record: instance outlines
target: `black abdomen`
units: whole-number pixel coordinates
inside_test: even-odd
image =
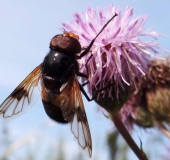
[[[68,121],[64,120],[64,116],[63,118],[61,108],[54,105],[49,102],[42,100],[44,107],[45,110],[47,115],[52,119],[60,123],[68,123]]]

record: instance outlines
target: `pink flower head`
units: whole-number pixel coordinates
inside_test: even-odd
[[[92,40],[97,34],[106,22],[117,12],[118,16],[114,18],[99,36],[95,41],[90,53],[83,57],[79,62],[81,72],[86,73],[86,69],[85,65],[89,56],[92,54],[94,56],[88,61],[89,77],[89,83],[88,87],[91,94],[93,88],[98,89],[102,88],[110,83],[115,83],[115,85],[103,92],[104,96],[107,92],[108,97],[114,98],[112,94],[113,89],[116,93],[117,98],[118,96],[120,86],[124,90],[124,84],[129,85],[134,81],[134,77],[140,77],[141,73],[143,75],[147,74],[147,66],[150,62],[153,53],[156,54],[158,53],[160,49],[157,43],[152,42],[141,39],[141,36],[145,36],[149,37],[154,38],[160,35],[160,34],[154,31],[144,30],[144,25],[148,17],[147,15],[140,16],[136,17],[133,16],[133,7],[128,7],[122,12],[119,8],[115,8],[112,4],[109,7],[101,9],[93,9],[89,7],[85,13],[74,13],[74,20],[66,23],[62,23],[64,31],[76,33],[79,37],[79,40],[82,48],[86,48]]]

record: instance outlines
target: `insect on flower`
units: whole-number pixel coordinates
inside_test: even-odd
[[[77,37],[74,33],[68,32],[53,37],[50,43],[50,49],[49,53],[45,56],[44,61],[31,72],[16,88],[5,100],[0,107],[0,114],[5,118],[14,117],[23,113],[27,109],[34,104],[36,99],[36,95],[39,84],[41,88],[41,97],[44,108],[48,116],[52,119],[60,123],[71,123],[71,130],[77,140],[79,144],[83,149],[87,150],[90,157],[92,154],[92,143],[90,131],[84,107],[80,90],[84,95],[89,101],[89,99],[86,93],[83,88],[83,85],[80,85],[77,79],[77,76],[88,78],[88,75],[79,72],[79,66],[77,60],[82,58],[84,55],[88,54],[95,40],[113,18],[117,16],[116,13],[103,27],[85,50],[78,56],[82,49]]]

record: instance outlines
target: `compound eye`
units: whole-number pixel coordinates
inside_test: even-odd
[[[50,48],[58,48],[59,46],[59,44],[61,40],[63,37],[63,35],[57,35],[53,37],[50,43]]]
[[[81,46],[78,40],[78,36],[72,33],[68,32],[69,33],[65,33],[62,35],[57,35],[53,37],[50,43],[50,49],[52,49],[68,53],[80,53],[81,51]]]

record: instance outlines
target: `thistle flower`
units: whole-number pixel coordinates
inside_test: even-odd
[[[140,126],[145,128],[150,127],[154,127],[154,126],[158,127],[161,131],[169,137],[170,137],[170,132],[167,128],[165,124],[169,125],[170,123],[170,62],[168,58],[164,60],[153,60],[151,64],[148,65],[148,73],[150,77],[144,76],[141,77],[142,81],[140,82],[136,80],[138,91],[135,91],[135,88],[132,84],[131,88],[131,92],[130,96],[128,100],[121,109],[120,114],[124,123],[130,128],[128,129],[132,129],[134,123]]]
[[[153,52],[155,54],[159,53],[160,48],[157,43],[150,41],[144,41],[139,37],[144,36],[155,38],[161,34],[154,31],[144,30],[144,25],[148,17],[147,15],[133,17],[133,7],[127,7],[122,14],[120,9],[110,5],[109,7],[101,9],[96,9],[88,8],[85,14],[83,13],[74,13],[74,20],[63,24],[63,30],[69,32],[69,31],[73,32],[79,36],[79,40],[83,48],[86,48],[102,27],[108,20],[110,17],[116,13],[119,15],[110,22],[110,23],[99,36],[95,41],[93,47],[92,45],[91,53],[93,56],[88,63],[89,76],[88,80],[89,80],[88,88],[91,95],[94,88],[98,90],[109,84],[115,83],[115,85],[109,88],[102,92],[102,97],[111,97],[111,100],[118,98],[120,101],[120,95],[127,89],[125,88],[131,84],[129,83],[135,83],[135,76],[140,82],[140,75],[148,75],[147,69],[147,65],[150,63]],[[81,72],[87,73],[85,65],[90,54],[83,57],[79,62]]]
[[[121,120],[118,114],[119,110],[127,100],[129,94],[130,84],[136,85],[137,82],[141,82],[142,79],[141,76],[149,76],[148,65],[151,64],[151,58],[162,50],[157,43],[151,41],[147,41],[140,37],[146,37],[155,38],[161,34],[154,31],[144,30],[144,25],[149,16],[145,15],[136,17],[133,16],[133,7],[127,7],[122,13],[120,9],[110,5],[109,7],[101,9],[93,9],[89,7],[85,13],[74,13],[74,20],[66,23],[62,23],[64,32],[72,32],[78,35],[82,47],[86,48],[97,34],[106,22],[107,22],[116,12],[118,16],[113,19],[97,38],[94,43],[91,49],[91,52],[79,60],[79,67],[81,72],[88,75],[88,90],[92,96],[96,95],[97,91],[103,88],[112,84],[112,86],[100,92],[95,100],[98,104],[104,108],[111,114],[112,120],[119,131],[136,154],[139,159],[146,160],[147,158],[145,154],[139,149],[129,134]],[[83,82],[87,79],[82,79]],[[91,59],[88,58],[93,55]],[[88,66],[88,72],[86,71]]]

